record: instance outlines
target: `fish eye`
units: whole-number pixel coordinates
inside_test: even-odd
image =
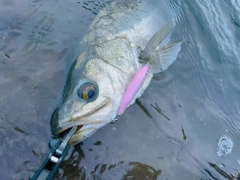
[[[96,86],[93,84],[89,82],[86,82],[88,83],[84,83],[78,90],[77,93],[78,95],[81,99],[94,101],[96,98],[98,94],[98,90]]]

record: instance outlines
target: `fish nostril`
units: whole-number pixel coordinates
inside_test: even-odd
[[[56,130],[58,126],[58,115],[59,109],[57,108],[53,113],[51,117],[51,121],[50,122],[52,134],[55,135],[57,133]]]

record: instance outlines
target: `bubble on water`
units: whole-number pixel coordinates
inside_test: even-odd
[[[231,154],[233,146],[233,143],[231,139],[224,135],[222,136],[221,136],[218,142],[217,155],[219,157],[223,156],[221,155],[226,155]]]

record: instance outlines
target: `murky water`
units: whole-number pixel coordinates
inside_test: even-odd
[[[240,13],[240,0],[234,0],[225,1],[189,0],[181,1],[171,0],[171,7],[177,15],[178,24],[174,34],[174,38],[183,40],[182,49],[176,62],[166,71],[155,76],[149,87],[141,98],[122,115],[116,123],[107,125],[82,143],[71,148],[67,157],[55,178],[57,179],[170,179],[240,179],[240,85]],[[47,155],[48,151],[47,144],[51,138],[49,121],[53,110],[61,101],[61,96],[69,66],[78,54],[78,44],[96,14],[109,1],[76,1],[72,0],[68,1],[45,0],[27,1],[1,0],[0,5],[0,145],[1,179],[18,179],[31,177]],[[219,146],[225,149],[232,145],[230,153],[218,155]]]

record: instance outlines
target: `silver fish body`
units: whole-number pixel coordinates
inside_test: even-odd
[[[142,94],[149,84],[154,73],[160,72],[168,68],[175,60],[180,49],[180,42],[173,43],[169,43],[170,35],[172,30],[175,25],[174,19],[170,9],[165,1],[157,0],[117,0],[112,3],[101,11],[99,13],[91,25],[81,44],[85,49],[80,55],[76,61],[71,74],[71,80],[70,89],[63,103],[55,113],[51,121],[52,133],[56,136],[74,126],[78,126],[78,129],[70,141],[70,144],[76,144],[92,134],[101,127],[112,121],[118,114],[118,110],[125,91],[134,76],[143,65],[148,64],[149,68],[145,81],[133,99],[131,105]]]

